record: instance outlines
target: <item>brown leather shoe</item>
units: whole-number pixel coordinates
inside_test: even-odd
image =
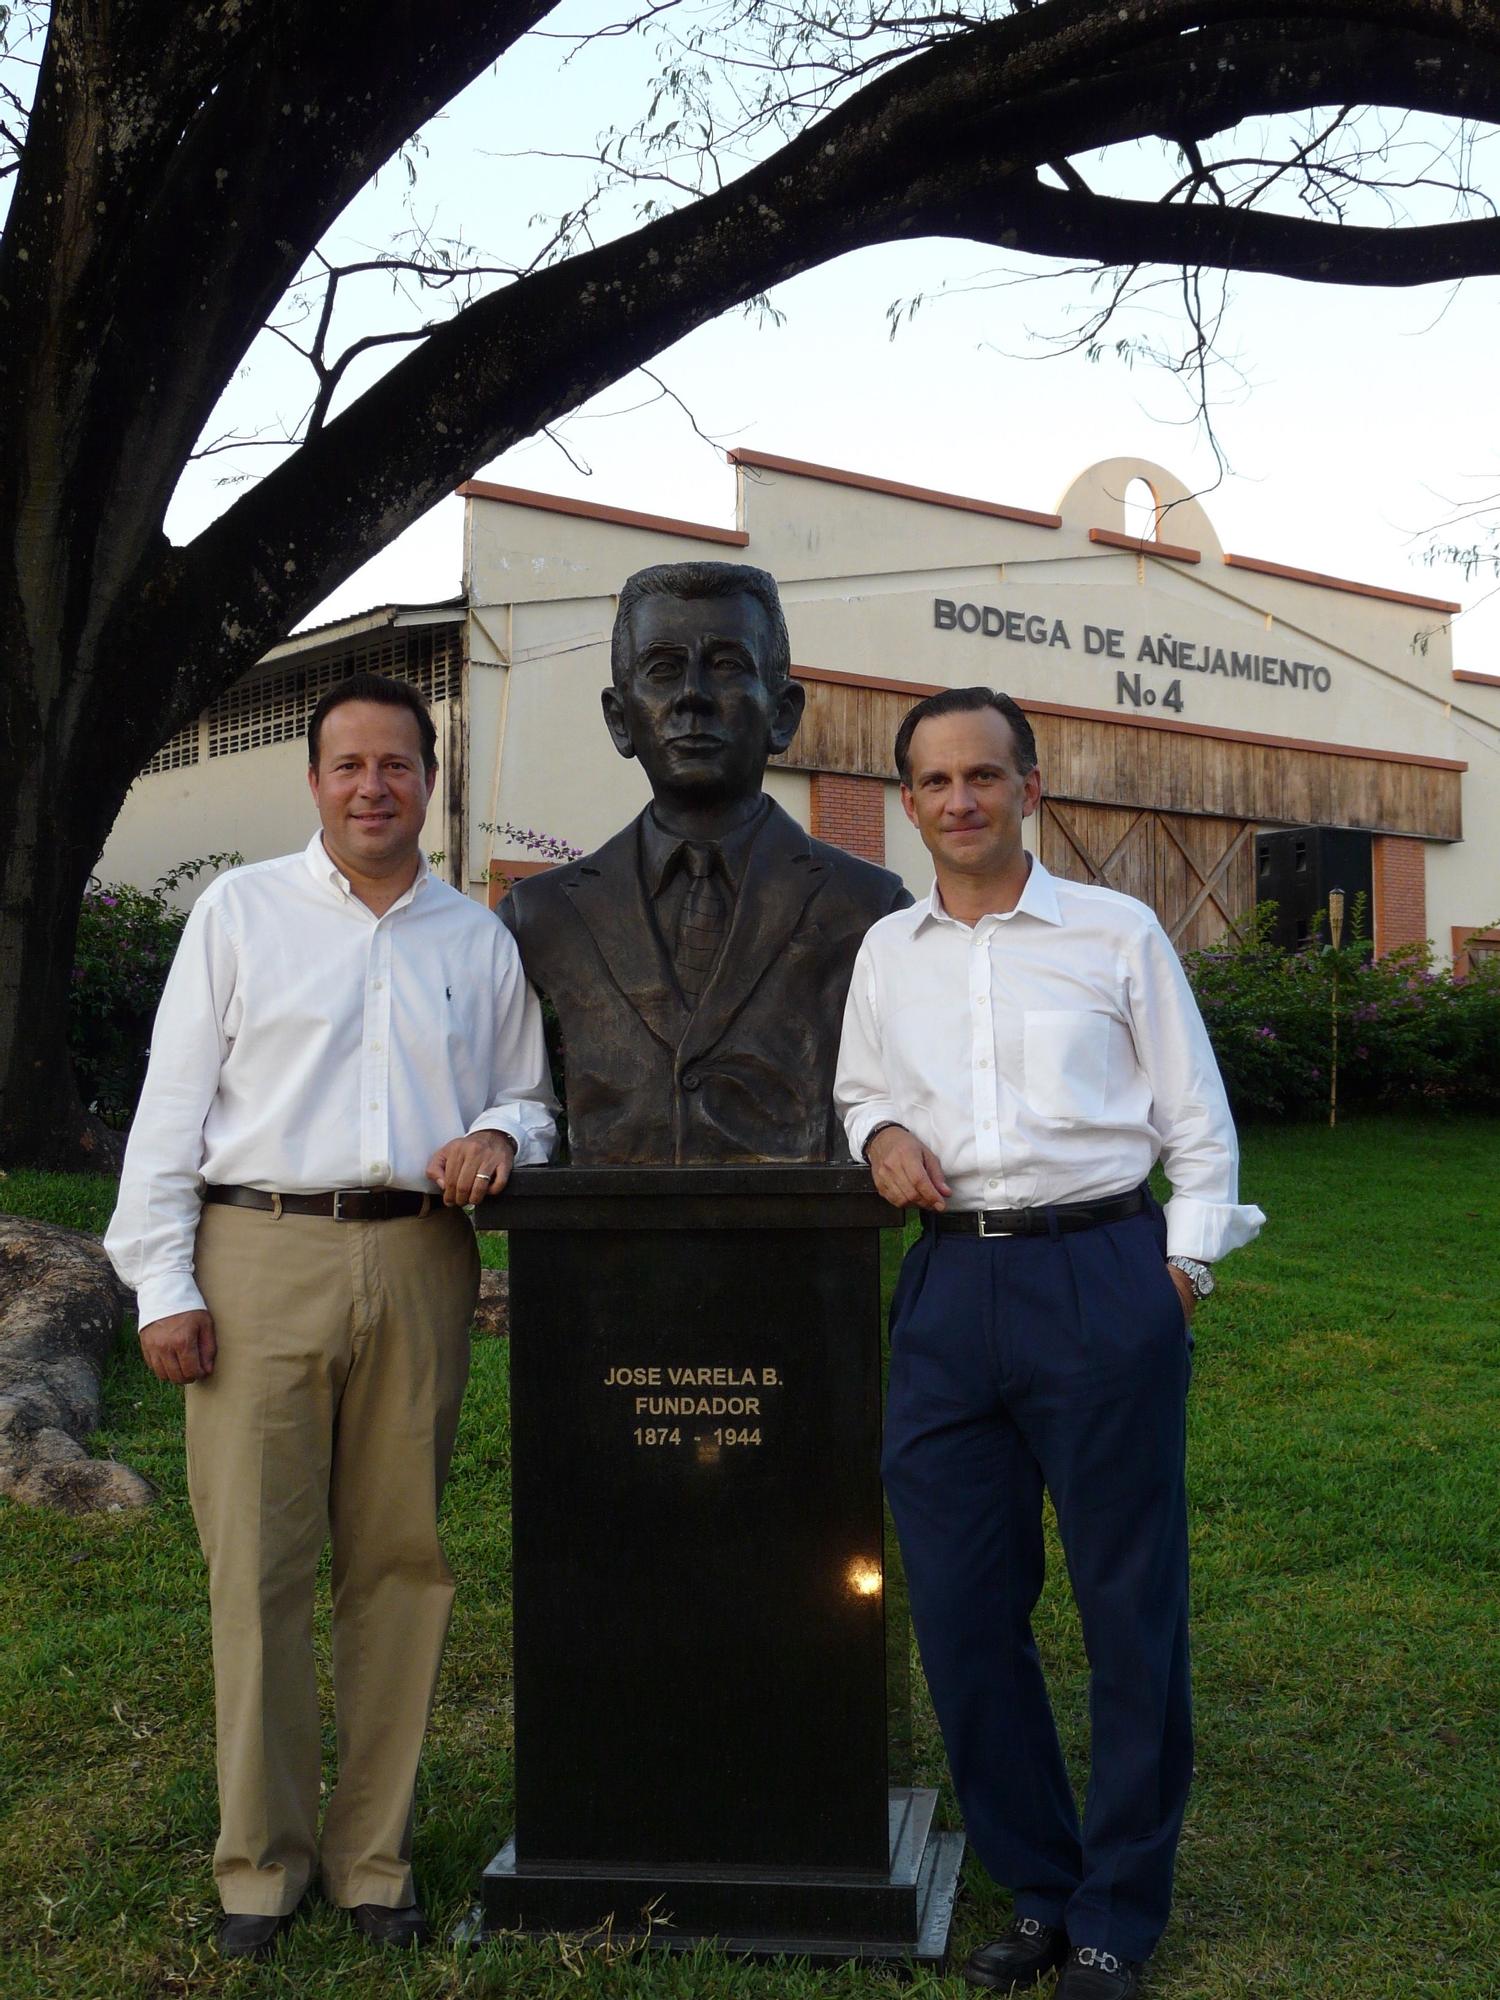
[[[369,1941],[386,1947],[412,1949],[426,1945],[430,1934],[428,1922],[422,1908],[417,1904],[396,1908],[372,1904],[362,1904],[351,1908],[349,1914],[354,1927]]]
[[[1009,1993],[1033,1984],[1061,1965],[1069,1950],[1065,1931],[1030,1917],[1016,1917],[1004,1935],[974,1951],[961,1969],[961,1977],[969,1984],[992,1992]]]
[[[296,1911],[278,1915],[240,1914],[225,1912],[216,1926],[215,1940],[220,1957],[262,1959],[269,1956],[278,1938],[292,1926]]]

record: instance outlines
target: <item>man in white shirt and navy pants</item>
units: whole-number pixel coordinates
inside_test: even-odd
[[[1191,1772],[1184,1419],[1194,1303],[1212,1289],[1211,1261],[1255,1236],[1263,1215],[1238,1201],[1236,1140],[1212,1049],[1175,952],[1149,908],[1107,889],[1052,878],[1021,842],[1042,791],[1032,730],[1009,697],[973,687],[927,697],[907,715],[895,743],[904,806],[933,858],[937,882],[928,900],[882,919],[865,935],[848,997],[835,1094],[853,1154],[868,1158],[880,1193],[926,1214],[893,1300],[884,1475],[907,1569],[914,1624],[969,1837],[984,1866],[1014,1894],[1015,1922],[962,1968],[969,1983],[1003,1993],[1062,1969],[1057,2000],[1129,2000],[1169,1915],[1173,1864]],[[1081,1825],[1058,1740],[1029,1620],[1043,1584],[1043,1488],[1055,1506],[1091,1666],[1092,1772]],[[1164,1215],[1142,1184],[1159,1158],[1173,1187]]]
[[[409,1867],[413,1789],[454,1589],[436,1519],[465,1384],[479,1260],[463,1205],[503,1186],[513,1164],[546,1161],[555,1131],[539,1013],[509,934],[489,913],[431,875],[418,845],[436,774],[435,729],[420,694],[404,683],[362,674],[335,685],[311,717],[309,782],[322,825],[304,852],[233,871],[208,887],[191,912],[165,990],[106,1246],[122,1279],[137,1290],[142,1355],[158,1377],[186,1386],[188,1485],[210,1579],[221,1827],[214,1858],[225,1956],[263,1957],[289,1924],[317,1867],[326,1893],[377,1944],[419,1945],[427,1933]],[[318,1840],[320,1729],[312,1638],[314,1583],[320,1550],[330,1539],[338,1774]]]

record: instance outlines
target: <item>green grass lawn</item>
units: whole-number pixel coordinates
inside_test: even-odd
[[[1491,1122],[1386,1121],[1248,1132],[1243,1185],[1272,1218],[1261,1242],[1232,1259],[1200,1321],[1191,1433],[1198,1775],[1180,1859],[1178,1909],[1150,1975],[1161,2000],[1492,1995],[1500,1981],[1500,1607],[1500,1291],[1496,1257],[1500,1127]],[[177,1393],[144,1374],[128,1341],[110,1371],[99,1449],[123,1457],[155,1481],[161,1500],[150,1516],[72,1521],[0,1504],[0,2000],[159,2000],[159,1996],[710,1995],[867,1995],[896,1990],[883,1974],[585,1953],[565,1942],[386,1960],[353,1940],[334,1913],[319,1906],[266,1966],[225,1967],[213,1955],[209,1855],[215,1824],[207,1613],[182,1468]],[[430,1908],[445,1930],[470,1904],[475,1875],[508,1828],[510,1805],[507,1378],[504,1343],[480,1342],[446,1515],[459,1598],[419,1796],[416,1865]],[[1082,1650],[1057,1561],[1038,1627],[1071,1757],[1086,1757]],[[109,1183],[13,1174],[0,1182],[0,1205],[95,1227],[108,1211]],[[959,1954],[1003,1924],[1006,1901],[971,1871],[954,1938]],[[918,1708],[919,1776],[942,1775],[930,1717]],[[919,1975],[908,1991],[958,1996],[962,1982]]]

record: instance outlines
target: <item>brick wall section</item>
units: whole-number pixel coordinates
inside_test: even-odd
[[[1500,929],[1464,925],[1451,927],[1453,973],[1460,978],[1467,977],[1476,960],[1500,957]]]
[[[1404,945],[1428,942],[1428,932],[1425,893],[1425,848],[1422,840],[1401,836],[1375,835],[1372,844],[1375,955],[1382,956]]]
[[[885,787],[880,779],[815,771],[810,777],[810,831],[814,837],[840,847],[861,858],[883,865],[885,860]]]
[[[548,861],[508,861],[491,861],[488,894],[489,909],[494,910],[516,882],[547,871],[558,864]]]

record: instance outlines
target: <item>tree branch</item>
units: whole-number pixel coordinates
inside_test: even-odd
[[[1444,30],[1434,41],[1451,85],[1461,65],[1465,99],[1500,97],[1500,61],[1479,62],[1473,40],[1500,48],[1496,6],[1475,6],[1476,36],[1456,42],[1452,15],[1421,0],[1307,6],[1274,19],[1282,39],[1269,38],[1264,11],[1224,1],[1148,0],[1136,10],[1055,1],[949,41],[885,74],[726,189],[473,304],[441,328],[181,553],[171,595],[199,602],[198,620],[267,642],[482,462],[585,400],[706,319],[839,251],[926,234],[958,235],[1037,255],[1264,271],[1348,283],[1415,283],[1498,268],[1500,225],[1486,219],[1392,232],[1199,204],[1164,206],[1042,186],[1034,169],[1089,144],[1183,130],[1189,108],[1210,101],[1218,125],[1258,112],[1309,108],[1331,90],[1340,102],[1368,99],[1396,64],[1410,83],[1413,46],[1389,27],[1419,15]],[[1110,70],[1150,38],[1153,60],[1139,60],[1127,92]],[[226,618],[217,593],[225,575],[244,579]],[[208,645],[202,670],[218,684]]]
[[[951,35],[876,75],[728,185],[464,306],[180,552],[161,543],[144,454],[158,483],[185,455],[207,415],[201,402],[269,300],[254,291],[286,282],[286,259],[354,173],[353,155],[330,142],[331,119],[265,134],[265,81],[222,115],[255,151],[249,171],[287,194],[289,234],[273,251],[223,251],[222,211],[198,189],[197,233],[217,232],[218,260],[177,240],[150,315],[120,332],[92,402],[101,466],[83,518],[108,524],[108,561],[132,564],[130,654],[141,694],[122,727],[139,731],[148,755],[168,715],[183,721],[356,567],[490,457],[541,430],[708,319],[843,251],[930,234],[964,236],[1028,254],[1268,271],[1360,283],[1409,283],[1496,268],[1496,226],[1488,218],[1423,229],[1376,231],[1198,202],[1131,202],[1038,182],[1039,168],[1093,149],[1163,135],[1187,147],[1244,119],[1337,104],[1390,102],[1480,116],[1500,115],[1500,0],[1328,0],[1267,8],[1247,0],[1046,0]],[[349,120],[378,24],[363,23],[356,48],[325,51],[297,87],[329,89]],[[212,368],[194,350],[173,376],[171,408],[138,389],[138,355],[181,351],[198,324],[189,308],[202,292]],[[469,28],[482,17],[502,37],[520,16],[517,9],[450,0]],[[375,118],[382,145],[412,121],[415,102],[404,75],[398,103]],[[174,200],[192,192],[186,159],[212,160],[196,133],[186,142]],[[161,444],[162,422],[195,424],[176,459]],[[380,60],[389,73],[417,31],[410,26]],[[153,258],[140,251],[130,285],[148,290]],[[148,228],[164,255],[169,199]],[[467,73],[478,50],[472,39],[448,66]],[[117,380],[126,355],[136,369],[126,396]]]
[[[55,9],[32,128],[0,249],[0,306],[20,363],[0,366],[0,437],[37,404],[66,403],[97,430],[88,447],[114,533],[147,532],[164,514],[174,479],[234,368],[340,210],[386,158],[546,12],[551,0],[444,0],[441,27],[411,0],[264,0],[260,6],[155,10],[180,16],[176,37],[163,27],[172,60],[143,68],[129,60],[132,34],[143,36],[153,9]],[[36,373],[56,365],[43,328],[101,297],[110,299],[109,336],[88,359],[89,394]],[[173,368],[141,373],[141,356],[173,356]],[[69,200],[51,199],[60,175],[69,184]]]
[[[1436,225],[1378,228],[1200,204],[1167,205],[1115,197],[1067,195],[1036,181],[1023,197],[1014,194],[992,211],[982,196],[965,205],[965,233],[977,240],[1049,256],[1117,262],[1181,265],[1272,274],[1300,280],[1363,286],[1414,286],[1438,281],[1500,273],[1500,218],[1487,216]]]

